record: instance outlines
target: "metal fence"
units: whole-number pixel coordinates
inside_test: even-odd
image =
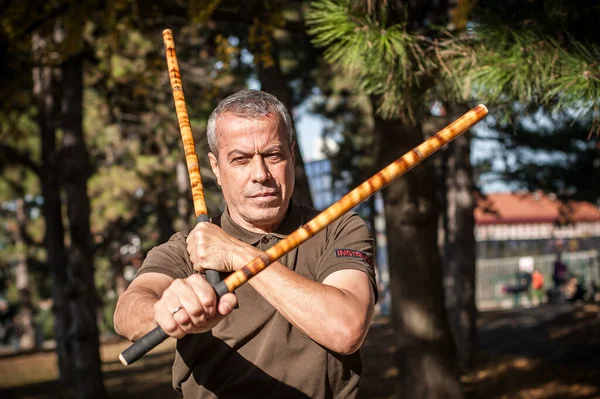
[[[517,284],[519,257],[511,258],[485,259],[477,260],[476,267],[477,276],[476,287],[476,298],[477,306],[481,309],[510,306],[513,301],[513,296],[503,293],[502,287],[509,286]],[[561,253],[561,261],[568,266],[569,273],[577,275],[582,281],[585,286],[592,281],[600,285],[600,265],[599,250]],[[553,266],[556,258],[554,254],[547,255],[531,256],[534,260],[534,267],[541,272],[544,278],[544,290],[551,288],[553,284],[552,280]]]

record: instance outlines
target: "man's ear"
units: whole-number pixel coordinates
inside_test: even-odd
[[[218,185],[221,186],[220,177],[220,173],[218,163],[218,161],[215,155],[211,152],[209,152],[208,155],[211,167],[212,170],[216,178],[217,182]]]

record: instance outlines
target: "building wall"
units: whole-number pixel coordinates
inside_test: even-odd
[[[497,224],[476,225],[475,234],[477,242],[477,257],[481,259],[498,258],[515,256],[540,255],[565,251],[569,252],[600,249],[600,222],[581,222],[563,226],[557,226],[551,223]]]

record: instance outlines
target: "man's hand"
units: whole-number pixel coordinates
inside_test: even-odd
[[[154,305],[154,320],[167,334],[178,339],[188,334],[205,332],[211,329],[233,310],[237,303],[236,295],[230,293],[226,294],[217,302],[216,293],[207,281],[199,274],[195,274],[187,278],[174,280],[164,292],[161,298]]]
[[[207,269],[225,272],[232,272],[241,268],[260,254],[260,250],[238,239],[231,236],[219,227],[210,223],[198,223],[187,238],[187,249],[195,270],[201,272]]]

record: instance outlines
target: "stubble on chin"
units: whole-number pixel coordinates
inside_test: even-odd
[[[283,218],[282,204],[278,204],[275,206],[272,204],[260,204],[264,206],[253,209],[255,210],[251,213],[252,223],[257,225],[272,224],[278,224]]]

